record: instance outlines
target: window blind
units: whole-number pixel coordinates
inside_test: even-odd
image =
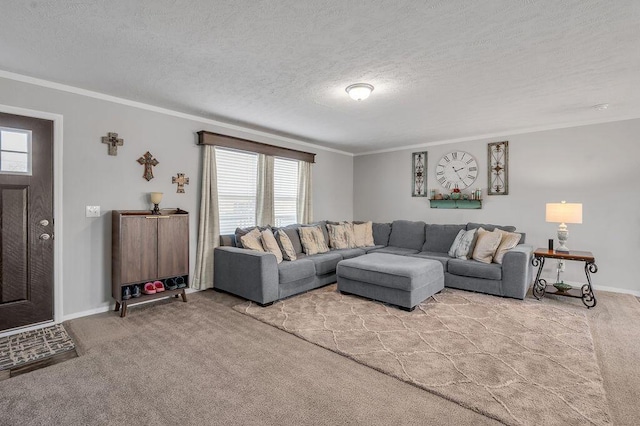
[[[232,150],[216,147],[216,157],[219,215],[220,234],[230,234],[235,232],[236,227],[246,227],[255,225],[257,177],[257,154],[249,152]]]
[[[275,226],[279,227],[297,222],[297,202],[299,178],[298,175],[298,161],[276,157],[274,160],[274,200]]]

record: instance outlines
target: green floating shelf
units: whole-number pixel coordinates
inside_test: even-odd
[[[482,209],[482,200],[440,200],[430,199],[430,208],[451,209]]]

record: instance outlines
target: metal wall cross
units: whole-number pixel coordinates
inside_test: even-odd
[[[117,156],[117,146],[123,146],[124,141],[122,138],[118,138],[118,133],[108,132],[107,136],[101,138],[103,143],[108,145],[108,155]]]
[[[137,160],[138,164],[144,165],[144,172],[143,177],[148,181],[154,178],[153,174],[152,167],[160,163],[152,156],[148,150],[144,155]]]
[[[189,178],[185,177],[185,173],[177,173],[177,177],[172,177],[172,184],[177,184],[177,193],[185,193],[184,186],[185,184],[189,185]]]

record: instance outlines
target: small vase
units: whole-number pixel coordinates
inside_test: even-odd
[[[461,195],[461,194],[457,192],[453,192],[452,194],[451,192],[450,198],[453,200],[459,200]]]

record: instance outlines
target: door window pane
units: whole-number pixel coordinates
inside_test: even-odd
[[[5,172],[28,173],[28,153],[20,153],[3,151],[0,160],[0,169]]]
[[[31,174],[31,132],[27,131],[14,129],[0,128],[0,173],[9,174]]]
[[[28,134],[23,132],[5,131],[0,131],[1,147],[3,151],[9,151],[28,152]]]

